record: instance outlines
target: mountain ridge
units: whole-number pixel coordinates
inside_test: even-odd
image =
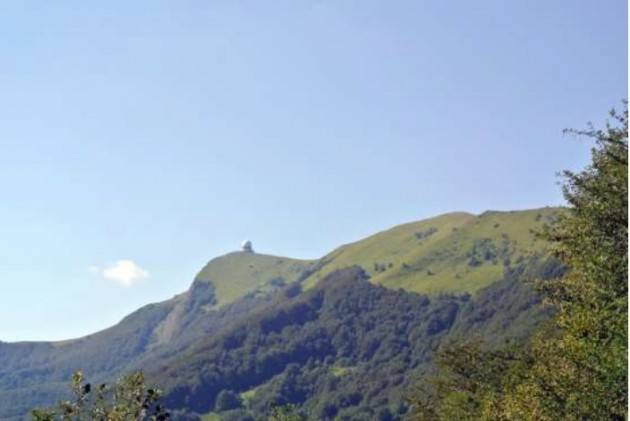
[[[363,270],[371,283],[388,289],[433,295],[439,293],[474,294],[500,280],[508,267],[520,264],[535,256],[545,254],[545,244],[535,239],[534,231],[547,223],[552,223],[554,215],[563,210],[557,207],[513,212],[485,212],[479,215],[457,212],[395,226],[354,242],[343,245],[317,260],[299,259],[240,251],[213,258],[200,270],[187,290],[169,299],[143,306],[113,326],[80,338],[51,342],[38,341],[0,342],[0,418],[20,419],[20,414],[37,405],[48,404],[62,397],[65,383],[75,369],[81,368],[94,381],[109,381],[124,372],[153,366],[157,362],[176,361],[198,342],[217,333],[237,320],[262,311],[275,311],[276,300],[307,293],[318,285],[319,281],[344,268],[356,266]],[[462,273],[458,279],[449,265],[455,265]],[[443,289],[435,288],[436,283],[442,285]],[[503,243],[511,245],[503,250]]]
[[[424,219],[402,223],[395,225],[354,241],[343,244],[332,251],[319,258],[311,259],[294,258],[285,256],[242,251],[233,251],[211,258],[194,277],[189,289],[170,298],[144,305],[135,311],[141,310],[147,307],[159,305],[173,301],[187,294],[196,282],[217,282],[210,279],[212,271],[208,269],[214,264],[236,257],[252,258],[257,260],[264,259],[271,261],[287,261],[298,266],[302,266],[302,270],[306,271],[315,268],[319,265],[327,270],[320,272],[316,269],[307,277],[301,280],[307,289],[313,285],[318,274],[320,278],[326,273],[332,270],[332,267],[327,267],[330,263],[331,258],[343,251],[367,241],[402,230],[408,231],[430,225],[434,221],[444,218],[456,217],[465,218],[470,221],[482,217],[492,215],[503,215],[527,213],[531,214],[546,213],[556,214],[564,211],[563,207],[546,207],[517,210],[487,210],[477,214],[464,211],[448,212]],[[83,336],[53,341],[40,340],[4,341],[0,339],[0,343],[7,344],[20,344],[47,343],[57,345],[63,345],[68,342],[77,341],[108,330],[123,322],[132,312],[113,325]],[[256,287],[264,286],[266,281],[273,280],[273,276],[262,281],[258,279],[249,279],[245,293]],[[219,305],[223,305],[233,301],[241,295],[227,294],[228,296],[219,301]],[[366,264],[364,268],[370,275],[375,271]],[[298,273],[288,281],[297,280],[302,273]],[[346,266],[351,266],[357,263],[353,262]],[[391,285],[384,283],[386,287]],[[377,282],[377,278],[372,281]]]
[[[321,269],[304,280],[307,290],[330,271],[355,264],[360,265],[371,275],[372,281],[388,287],[405,289],[416,292],[430,293],[445,292],[474,292],[502,277],[502,259],[511,258],[515,260],[537,253],[545,253],[546,243],[536,237],[536,233],[546,224],[553,223],[554,218],[565,210],[561,208],[546,207],[519,211],[486,211],[478,215],[462,212],[447,213],[431,218],[399,225],[337,248],[319,260],[326,262]]]

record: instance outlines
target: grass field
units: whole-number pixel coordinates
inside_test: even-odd
[[[211,282],[216,290],[217,306],[227,304],[248,293],[265,293],[285,283],[296,281],[308,270],[314,271],[303,282],[304,289],[309,289],[321,279],[334,270],[358,264],[370,274],[372,282],[392,288],[399,288],[422,293],[457,292],[474,292],[500,279],[506,263],[514,264],[531,254],[544,252],[548,244],[535,235],[562,210],[558,208],[542,208],[530,210],[503,212],[489,211],[479,215],[464,213],[451,213],[420,221],[400,225],[350,244],[339,247],[318,261],[302,260],[245,252],[235,252],[211,260],[197,275],[196,282]]]
[[[221,421],[221,418],[217,413],[211,412],[201,416],[201,420],[204,421]]]
[[[305,287],[309,288],[331,271],[356,264],[364,268],[371,276],[371,281],[389,287],[426,293],[445,292],[474,292],[501,278],[504,264],[517,262],[519,258],[544,251],[548,244],[534,235],[561,210],[557,208],[543,208],[533,210],[506,212],[486,212],[478,216],[466,213],[452,213],[417,222],[401,225],[339,248],[323,258],[324,266],[305,280]]]
[[[313,261],[293,259],[246,252],[234,252],[211,260],[199,273],[196,277],[195,282],[211,282],[214,286],[217,299],[217,305],[220,306],[231,302],[247,293],[269,289],[280,282],[290,283],[294,281],[308,268],[314,263]]]
[[[260,386],[255,387],[239,394],[242,400],[245,404],[255,396],[257,391],[260,387]]]

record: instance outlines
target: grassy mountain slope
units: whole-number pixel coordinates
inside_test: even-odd
[[[234,252],[211,260],[199,273],[196,277],[195,282],[209,282],[214,286],[217,306],[225,305],[248,293],[265,292],[278,286],[296,281],[315,261],[294,259],[247,252]]]
[[[320,269],[309,276],[305,281],[305,288],[310,288],[332,271],[355,264],[360,266],[369,273],[372,282],[391,288],[401,288],[411,291],[424,293],[445,292],[474,292],[500,279],[505,263],[516,262],[534,254],[543,253],[546,247],[545,242],[537,239],[534,233],[550,222],[561,209],[557,208],[542,208],[523,211],[501,212],[489,211],[477,216],[466,213],[452,213],[417,222],[401,225],[339,248],[323,258],[320,263]]]
[[[309,266],[309,262],[256,254],[237,252],[214,259],[203,268],[188,291],[163,302],[145,306],[126,317],[114,326],[82,338],[58,342],[42,342],[0,343],[0,419],[22,419],[22,415],[35,406],[49,404],[63,397],[66,390],[66,384],[73,371],[80,367],[92,381],[109,381],[124,372],[144,367],[152,362],[177,354],[202,337],[210,335],[232,320],[266,302],[270,294],[287,283],[292,282]]]

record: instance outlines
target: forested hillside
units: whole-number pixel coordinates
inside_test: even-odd
[[[415,370],[425,366],[443,336],[453,336],[472,328],[495,340],[506,336],[527,337],[529,326],[537,323],[547,311],[535,316],[529,314],[531,295],[518,284],[509,284],[501,289],[500,279],[521,279],[519,273],[545,254],[546,243],[534,235],[563,212],[552,208],[513,212],[487,212],[478,216],[463,213],[449,214],[416,223],[402,225],[338,249],[316,261],[290,259],[243,251],[212,259],[198,274],[188,291],[163,302],[145,306],[109,329],[78,339],[52,343],[0,343],[0,418],[19,418],[34,406],[49,404],[64,396],[66,381],[80,367],[93,382],[110,381],[124,373],[139,369],[151,371],[157,367],[174,376],[156,378],[169,387],[169,403],[198,413],[214,410],[215,395],[224,390],[242,394],[252,414],[262,414],[266,406],[275,401],[299,402],[305,408],[319,411],[330,393],[325,384],[359,381],[367,387],[370,370],[385,374],[392,370]],[[385,386],[362,390],[362,399],[351,404],[334,403],[338,412],[389,410],[394,413],[405,407],[401,395],[409,379],[405,378]],[[199,352],[206,347],[222,354],[219,338],[246,335],[245,344],[259,343],[261,350],[230,348],[230,359],[246,358],[237,373],[216,377],[214,385],[204,373],[217,364],[216,357]],[[298,398],[277,398],[275,391],[290,365],[292,377],[313,385]],[[355,265],[360,268],[362,281],[337,270]],[[259,321],[272,318],[278,327],[253,329]],[[189,373],[192,367],[202,367],[192,375],[183,378],[176,373]],[[211,389],[201,399],[195,391],[202,387]],[[280,352],[275,346],[279,341],[292,348]],[[506,302],[512,302],[510,309],[501,306]],[[426,297],[412,292],[430,293]]]
[[[228,321],[237,318],[270,299],[272,293],[285,284],[284,277],[293,280],[308,263],[291,259],[245,253],[233,253],[213,260],[202,270],[188,291],[164,302],[148,305],[129,315],[116,325],[108,329],[82,338],[60,342],[44,342],[0,343],[0,419],[22,416],[35,406],[49,404],[64,396],[68,379],[76,369],[81,368],[94,382],[109,381],[123,373],[149,365],[153,359],[158,359],[177,354],[200,338],[212,334],[219,329]],[[215,284],[221,293],[226,286],[237,285],[241,288],[241,298],[232,303],[230,290],[221,295],[216,293]],[[217,275],[213,283],[207,276],[208,272]]]
[[[151,379],[167,389],[166,404],[172,408],[193,411],[199,414],[218,413],[223,420],[263,419],[273,405],[295,404],[310,419],[379,419],[383,420],[402,419],[409,409],[404,395],[418,377],[430,370],[433,352],[443,344],[474,334],[491,343],[503,344],[508,338],[517,341],[527,337],[537,325],[551,314],[551,308],[542,304],[527,280],[560,276],[565,269],[556,261],[534,258],[506,271],[505,278],[475,296],[442,294],[433,297],[372,285],[363,270],[355,268],[333,272],[313,288],[288,300],[282,294],[276,302],[223,329],[220,333],[199,342],[183,355],[149,373]]]

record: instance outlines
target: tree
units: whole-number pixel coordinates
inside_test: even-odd
[[[570,268],[566,276],[539,281],[538,286],[557,310],[556,316],[535,335],[527,346],[496,351],[485,349],[478,344],[466,344],[443,349],[437,358],[438,371],[428,387],[415,393],[412,399],[418,419],[543,420],[624,420],[627,416],[627,401],[628,243],[628,120],[627,101],[623,113],[610,112],[613,122],[603,130],[568,131],[595,139],[591,164],[580,173],[565,171],[564,195],[570,206],[542,235],[553,243],[553,254]]]
[[[627,381],[628,243],[628,112],[626,101],[623,113],[610,112],[613,122],[603,130],[569,131],[595,140],[591,164],[579,173],[565,171],[564,196],[570,205],[569,212],[564,215],[544,235],[555,244],[554,253],[571,268],[568,275],[556,281],[542,283],[541,287],[558,310],[552,337],[539,336],[532,344],[533,365],[530,374],[524,382],[518,384],[502,404],[502,413],[518,416],[532,414],[538,419],[625,419],[627,412]]]
[[[142,421],[146,420],[157,421],[165,421],[170,419],[170,414],[158,403],[162,392],[158,389],[146,388],[143,374],[139,372],[132,373],[124,377],[111,387],[103,383],[94,389],[90,383],[85,383],[82,371],[78,371],[73,374],[71,387],[73,394],[73,399],[59,402],[55,407],[44,409],[36,409],[32,411],[32,418],[36,421],[80,421],[87,420],[114,421]]]
[[[521,375],[526,362],[525,354],[517,344],[513,343],[496,350],[490,349],[479,339],[472,339],[466,342],[449,344],[437,353],[435,360],[438,372],[427,380],[419,383],[410,400],[414,408],[414,419],[425,421],[442,420],[459,420],[502,419],[487,415],[492,408],[488,403],[502,394],[507,382]]]
[[[290,405],[281,405],[283,406],[275,405],[271,406],[268,416],[269,421],[302,421],[306,419],[298,410],[297,406],[288,404]]]
[[[229,390],[223,390],[218,394],[215,405],[215,410],[220,412],[239,408],[242,406],[242,402],[239,396],[233,392]]]

